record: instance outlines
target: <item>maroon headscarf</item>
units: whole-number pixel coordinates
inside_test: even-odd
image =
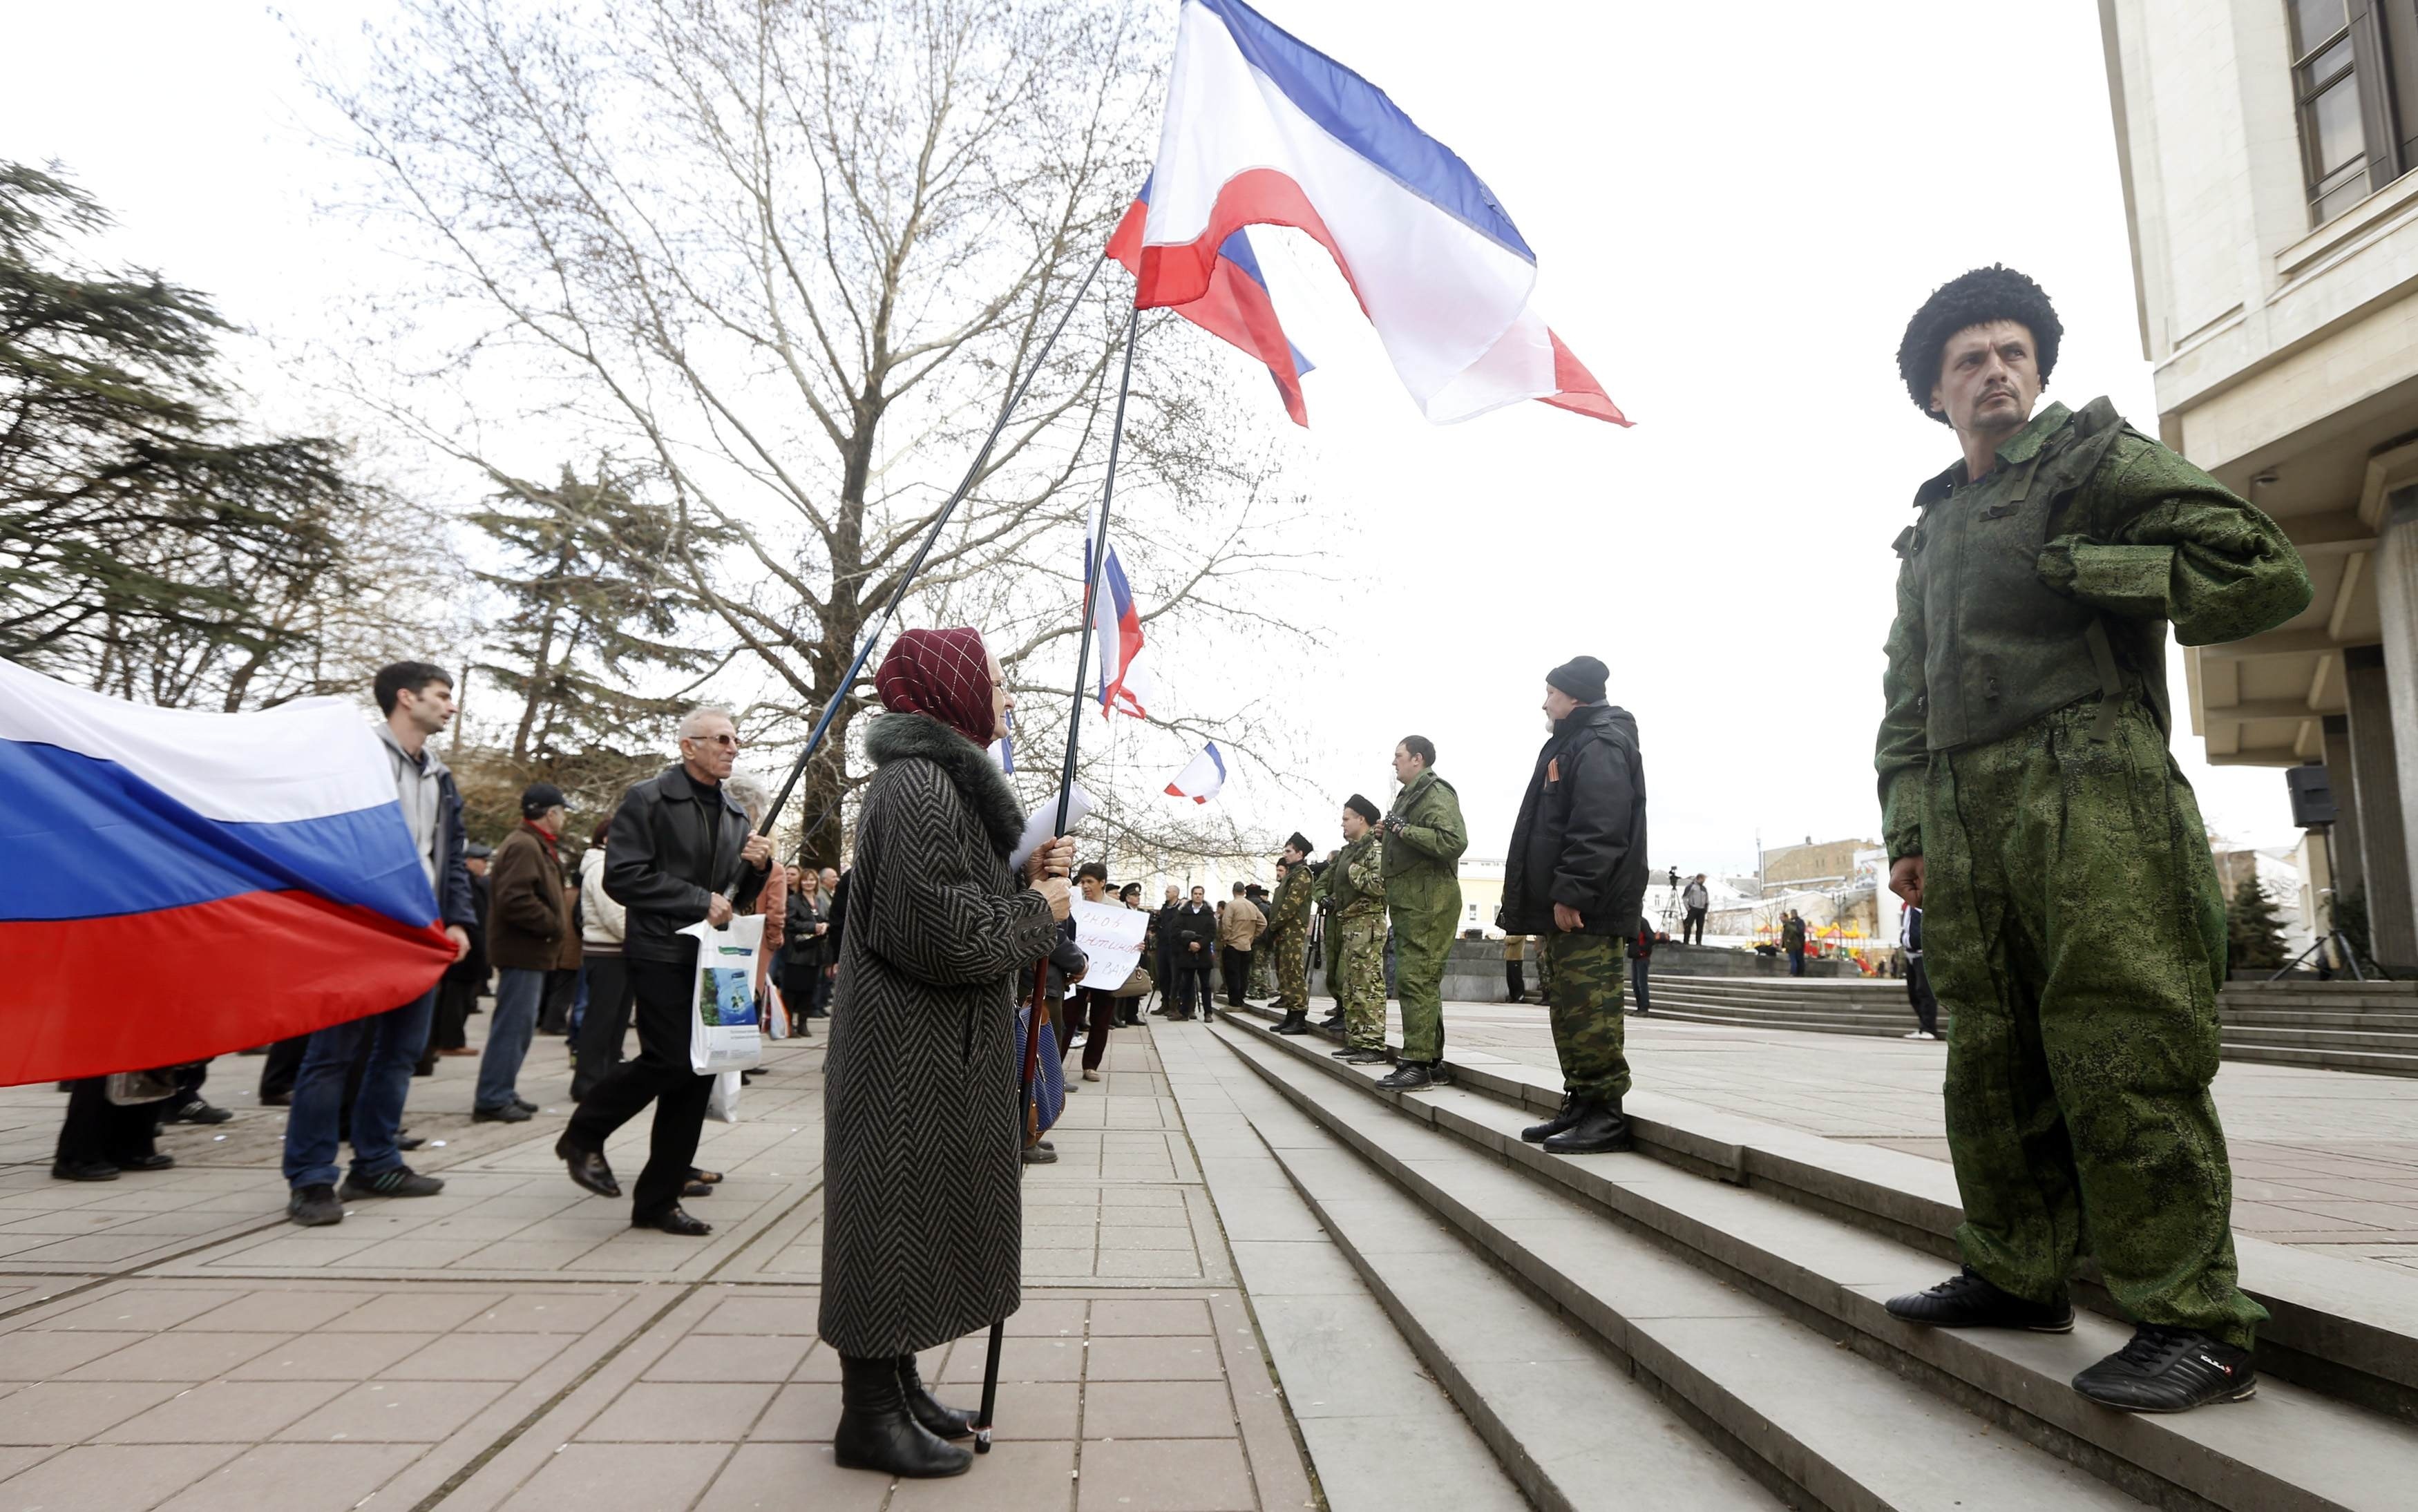
[[[995,730],[994,688],[988,673],[987,652],[978,632],[967,626],[939,630],[911,630],[898,636],[875,675],[876,688],[886,710],[923,713],[952,728],[978,745],[988,745]]]

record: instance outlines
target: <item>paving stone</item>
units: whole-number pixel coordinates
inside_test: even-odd
[[[890,1493],[890,1478],[866,1472],[841,1469],[834,1465],[827,1433],[819,1443],[750,1443],[740,1445],[723,1467],[698,1505],[712,1512],[794,1512],[804,1507],[819,1512],[880,1512]]]
[[[1082,1429],[1084,1439],[1232,1438],[1236,1433],[1233,1406],[1224,1380],[1194,1381],[1136,1381],[1099,1385],[1089,1391],[1084,1404]]]
[[[1196,1299],[1106,1299],[1091,1304],[1090,1331],[1095,1339],[1103,1336],[1185,1336],[1212,1334],[1213,1328],[1206,1302]]]
[[[788,1380],[803,1361],[810,1341],[796,1336],[692,1335],[676,1344],[645,1370],[642,1379],[656,1382],[782,1382]]]
[[[41,1320],[38,1325],[44,1329],[88,1329],[123,1332],[152,1332],[171,1328],[225,1304],[230,1299],[225,1291],[133,1288],[122,1288],[56,1316]]]
[[[161,1512],[343,1512],[357,1505],[423,1453],[420,1446],[375,1444],[268,1444],[251,1449],[161,1505]]]
[[[441,1333],[460,1326],[501,1303],[503,1293],[447,1291],[397,1291],[371,1296],[354,1308],[328,1321],[308,1325],[315,1332]]]
[[[1233,1439],[1167,1439],[1163,1440],[1124,1440],[1085,1444],[1078,1512],[1254,1512],[1258,1506],[1240,1443]]]
[[[452,1434],[508,1388],[495,1382],[376,1381],[355,1385],[275,1435],[279,1440],[300,1442],[436,1443]]]
[[[841,1405],[840,1387],[836,1382],[817,1382],[783,1385],[745,1435],[751,1442],[819,1442],[828,1444],[834,1430]]]
[[[178,1332],[213,1332],[289,1335],[326,1330],[364,1306],[380,1300],[376,1293],[298,1289],[291,1291],[249,1291],[229,1295],[224,1303],[176,1325]]]
[[[382,1380],[518,1381],[527,1378],[575,1341],[577,1336],[543,1334],[456,1334],[437,1336],[423,1348],[375,1373]]]
[[[0,1507],[11,1512],[71,1512],[79,1507],[110,1512],[146,1512],[242,1452],[237,1444],[114,1444],[72,1446],[0,1483]]]
[[[573,1443],[550,1457],[543,1467],[504,1502],[499,1512],[564,1512],[565,1507],[586,1512],[659,1512],[689,1506],[731,1456],[727,1443]]]
[[[176,1395],[181,1389],[176,1384],[150,1382],[79,1382],[45,1381],[20,1387],[0,1399],[0,1443],[25,1445],[54,1445],[74,1443],[99,1433]]]
[[[113,1427],[93,1426],[84,1431],[104,1443],[254,1443],[264,1441],[327,1400],[340,1387],[317,1381],[242,1382],[215,1381],[181,1390],[172,1386],[161,1388],[172,1395]],[[0,1400],[0,1413],[9,1404]]]
[[[259,1355],[229,1373],[237,1380],[308,1380],[360,1381],[375,1376],[434,1341],[436,1336],[424,1333],[365,1334],[331,1333],[296,1336],[278,1350]]]
[[[735,1443],[746,1433],[776,1391],[770,1383],[634,1383],[576,1436],[584,1442]]]
[[[285,1347],[295,1336],[272,1330],[255,1334],[171,1332],[150,1336],[61,1374],[63,1379],[196,1382],[215,1378],[269,1351]]]
[[[1091,1382],[1217,1380],[1225,1374],[1215,1338],[1202,1336],[1094,1336],[1090,1343],[1086,1379]]]
[[[65,1375],[83,1365],[153,1337],[147,1333],[121,1332],[23,1330],[0,1335],[0,1381],[38,1381]]]
[[[816,1334],[818,1303],[812,1296],[729,1294],[725,1296],[692,1332],[705,1334],[783,1335],[812,1337]]]
[[[1033,1337],[1005,1339],[1002,1347],[1001,1381],[1077,1381],[1081,1380],[1084,1352],[1081,1340]],[[980,1348],[954,1350],[939,1380],[956,1385],[980,1382],[985,1370],[986,1350]]]
[[[507,1296],[504,1300],[455,1326],[460,1333],[585,1333],[600,1325],[623,1302],[623,1293],[573,1292],[521,1292]]]
[[[890,1512],[953,1512],[975,1505],[988,1512],[1067,1512],[1075,1504],[1075,1445],[1070,1442],[1001,1442],[987,1455],[977,1456],[972,1468],[962,1477],[935,1481],[900,1480],[889,1504]]]

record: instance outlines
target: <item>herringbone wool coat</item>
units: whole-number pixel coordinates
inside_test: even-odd
[[[1012,1020],[1018,987],[1055,943],[1057,928],[1041,895],[1021,886],[1005,861],[1018,840],[1024,817],[1002,775],[984,749],[925,715],[889,712],[873,720],[865,748],[877,766],[861,811],[826,1059],[822,1338],[844,1356],[892,1356],[937,1345],[988,1325],[1019,1306],[1020,1202]]]

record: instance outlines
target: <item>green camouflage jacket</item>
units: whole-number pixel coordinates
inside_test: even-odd
[[[1398,794],[1387,817],[1400,819],[1404,827],[1400,835],[1386,831],[1381,843],[1388,909],[1396,914],[1458,913],[1461,906],[1456,863],[1466,848],[1467,833],[1455,789],[1431,771],[1422,772]]]
[[[1290,868],[1271,898],[1268,910],[1270,934],[1306,939],[1314,909],[1314,897],[1317,882],[1305,861]]]
[[[2165,725],[2165,641],[2167,623],[2187,646],[2227,642],[2265,632],[2303,612],[2312,597],[2303,561],[2273,521],[2168,449],[2125,424],[2104,397],[2076,413],[2053,403],[1997,451],[1997,466],[1972,481],[1962,460],[1918,490],[1919,521],[1900,534],[1896,616],[1889,636],[1876,761],[1886,844],[1891,860],[1921,853],[1920,777],[1931,755],[2000,740],[2051,711],[2096,695],[2112,708],[2128,690],[2147,698]]]
[[[1383,913],[1385,883],[1378,832],[1372,828],[1357,841],[1347,843],[1330,862],[1319,882],[1319,894],[1332,909],[1335,917],[1342,919]]]

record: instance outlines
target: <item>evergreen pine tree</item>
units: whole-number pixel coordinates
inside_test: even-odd
[[[664,748],[663,726],[691,705],[678,688],[650,688],[650,672],[696,671],[712,662],[712,654],[675,639],[696,602],[670,567],[680,524],[668,511],[640,499],[606,468],[583,481],[568,466],[551,489],[508,478],[490,506],[467,517],[504,548],[505,568],[477,574],[510,597],[513,608],[495,628],[500,655],[477,666],[517,700],[507,756],[514,769],[576,782],[585,763],[615,767],[655,759]],[[600,780],[614,781],[620,773],[599,771]]]
[[[2276,970],[2287,960],[2278,913],[2252,870],[2244,874],[2227,907],[2228,968],[2241,970]]]

